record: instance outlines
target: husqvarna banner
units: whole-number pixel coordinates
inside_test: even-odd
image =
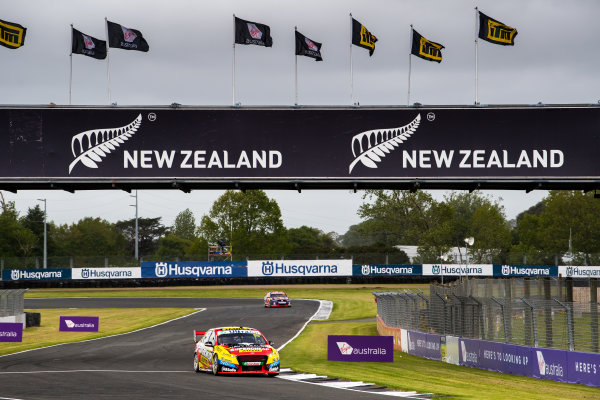
[[[422,269],[424,277],[425,276],[493,276],[493,264],[423,264]]]
[[[71,269],[49,269],[16,269],[8,270],[6,269],[2,271],[2,280],[6,281],[33,280],[52,280],[71,279]]]
[[[197,262],[141,262],[141,269],[142,278],[203,278],[226,277],[247,277],[246,261],[214,261],[210,262],[202,261]]]
[[[132,279],[141,278],[141,267],[135,267],[129,268],[121,267],[115,267],[111,268],[72,268],[72,279],[77,280],[114,279]]]
[[[312,187],[340,187],[339,183],[407,181],[420,180],[422,186],[435,179],[438,187],[451,187],[451,182],[479,180],[480,187],[497,185],[494,180],[509,182],[553,181],[598,179],[600,175],[597,151],[600,147],[600,136],[596,132],[600,122],[600,107],[590,106],[554,107],[378,107],[233,108],[229,107],[45,108],[0,108],[0,183],[16,188],[35,184],[58,188],[65,184],[119,188],[120,183],[127,182],[133,187],[166,187],[185,188],[185,183],[209,186],[217,181],[275,187],[289,181],[311,182]]]
[[[600,266],[558,266],[559,273],[562,277],[567,278],[567,277],[574,278],[600,278]]]
[[[248,261],[248,277],[266,277],[270,276],[285,277],[325,276],[352,276],[352,259],[335,259],[331,260],[272,260]]]
[[[422,266],[418,265],[382,264],[364,264],[360,265],[353,265],[353,276],[367,276],[390,275],[413,275],[420,276],[422,273]]]

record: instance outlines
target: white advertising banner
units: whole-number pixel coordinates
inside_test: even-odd
[[[262,277],[269,276],[292,277],[319,276],[352,276],[352,259],[336,259],[334,260],[270,260],[248,261],[248,277]]]
[[[131,268],[123,267],[116,267],[112,268],[72,268],[72,275],[71,279],[77,280],[78,279],[90,280],[99,279],[132,279],[141,278],[141,267],[135,267]]]
[[[493,264],[470,264],[466,265],[462,264],[423,264],[423,268],[422,272],[424,276],[493,276]]]
[[[600,278],[600,266],[559,266],[559,273],[562,277],[583,278]]]

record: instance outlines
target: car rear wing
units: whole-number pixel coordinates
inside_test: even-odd
[[[206,332],[204,331],[202,331],[194,330],[194,342],[196,343],[203,337]]]

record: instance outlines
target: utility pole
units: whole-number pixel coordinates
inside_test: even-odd
[[[46,269],[47,267],[47,206],[47,201],[44,197],[44,199],[36,199],[39,201],[43,201],[44,203],[44,235],[43,254],[43,268]]]
[[[139,261],[139,245],[138,218],[138,194],[136,189],[135,194],[136,195],[130,195],[130,197],[134,197],[135,199],[135,204],[130,206],[135,207],[135,259]]]

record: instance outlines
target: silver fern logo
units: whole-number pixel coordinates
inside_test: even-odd
[[[105,157],[134,135],[141,125],[142,117],[140,113],[135,120],[126,126],[115,128],[110,128],[94,129],[79,133],[73,136],[71,142],[71,150],[75,158],[69,166],[69,174],[71,173],[76,164],[80,162],[88,168],[98,168],[98,164],[102,162],[102,158]]]
[[[386,129],[378,129],[362,132],[353,136],[351,144],[352,151],[355,158],[349,166],[349,175],[355,166],[359,161],[365,166],[369,168],[377,168],[377,163],[381,162],[385,155],[396,149],[402,143],[408,139],[415,132],[419,125],[422,117],[419,113],[412,122],[402,127]]]

